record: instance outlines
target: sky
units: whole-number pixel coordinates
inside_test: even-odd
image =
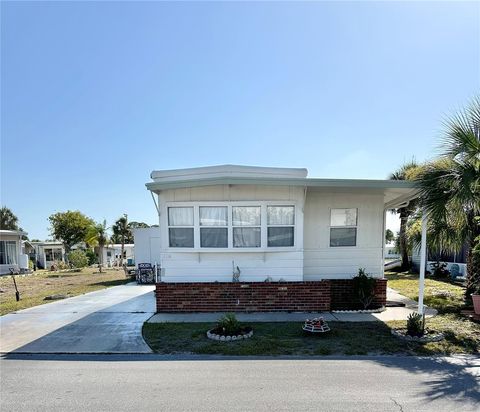
[[[480,3],[442,2],[345,2],[291,3],[175,2],[1,2],[1,203],[12,209],[31,238],[49,238],[48,216],[58,211],[79,210],[98,221],[106,219],[109,224],[126,212],[130,220],[157,224],[153,201],[145,187],[152,170],[223,164],[236,164],[308,168],[310,177],[362,178],[383,179],[407,160],[423,161],[437,155],[443,119],[465,105],[480,89]],[[388,226],[396,230],[399,222],[389,217]]]

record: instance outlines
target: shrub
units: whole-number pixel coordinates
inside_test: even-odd
[[[98,263],[98,259],[96,254],[95,253],[92,249],[87,249],[85,252],[88,259],[88,266]]]
[[[84,251],[78,250],[74,250],[68,254],[68,259],[71,264],[76,268],[82,268],[88,265],[88,258]]]
[[[70,268],[70,265],[69,267],[68,263],[61,261],[55,261],[54,264],[56,268],[56,270],[65,270]]]
[[[424,328],[423,317],[421,314],[417,313],[411,313],[407,318],[407,334],[411,336],[415,336],[419,337],[423,336],[424,332]]]
[[[216,329],[222,330],[225,335],[238,335],[242,330],[241,323],[237,319],[234,313],[227,313],[218,320]]]
[[[375,279],[368,275],[365,271],[365,269],[360,268],[357,276],[353,277],[353,286],[355,295],[363,306],[364,309],[367,309],[371,304],[373,300],[375,295],[374,291],[376,282]]]

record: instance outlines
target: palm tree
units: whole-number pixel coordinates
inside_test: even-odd
[[[114,238],[119,239],[121,243],[121,252],[120,265],[124,266],[123,265],[124,251],[125,240],[129,237],[131,232],[128,223],[128,219],[125,213],[124,216],[119,218],[115,223],[112,228],[114,236]]]
[[[0,229],[7,230],[18,230],[18,219],[16,215],[9,208],[5,206],[4,206],[0,208]]]
[[[93,247],[98,246],[99,250],[99,269],[100,273],[102,272],[103,258],[103,250],[106,244],[108,243],[109,239],[107,231],[108,231],[106,220],[104,220],[103,223],[98,223],[93,226],[91,226],[87,232],[85,242],[89,245]]]
[[[477,220],[480,215],[480,97],[476,97],[467,108],[460,111],[444,124],[443,151],[440,161],[427,164],[417,178],[420,189],[421,203],[432,220],[439,224],[451,225],[455,230],[458,249],[466,242],[468,246],[467,275],[467,298],[480,284],[480,255],[474,252],[478,245],[480,230]]]
[[[391,210],[395,213],[399,214],[400,220],[400,227],[398,241],[399,239],[399,247],[402,260],[401,270],[408,270],[409,266],[408,246],[407,237],[407,227],[408,219],[415,211],[417,206],[415,200],[410,202],[407,205],[397,209]],[[389,180],[411,180],[418,173],[419,165],[413,160],[404,164],[396,171],[389,176]]]

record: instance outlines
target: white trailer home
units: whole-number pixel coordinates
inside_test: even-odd
[[[161,283],[231,282],[233,274],[240,272],[240,282],[311,282],[331,279],[344,280],[351,279],[361,267],[378,280],[383,278],[385,249],[384,240],[386,210],[401,206],[417,195],[413,183],[402,181],[307,178],[307,169],[294,169],[225,165],[187,169],[155,171],[151,173],[152,182],[145,184],[155,200],[159,218],[158,238],[150,244],[150,254],[158,258],[162,269]]]
[[[16,272],[20,272],[28,270],[28,255],[22,252],[22,237],[28,233],[15,230],[0,230],[0,275],[10,274],[12,269]]]

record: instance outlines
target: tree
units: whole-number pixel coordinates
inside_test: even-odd
[[[93,247],[98,246],[99,250],[99,269],[100,273],[102,272],[103,258],[103,250],[106,244],[108,243],[109,239],[107,231],[108,231],[106,220],[104,220],[103,223],[98,223],[88,228],[85,240],[89,245]]]
[[[0,208],[0,229],[5,230],[18,230],[18,219],[16,215],[9,208],[5,206],[4,206]]]
[[[458,250],[465,242],[468,248],[466,294],[468,298],[480,284],[480,255],[474,252],[478,246],[480,234],[480,225],[476,224],[480,213],[480,97],[476,97],[467,108],[462,110],[445,121],[442,142],[443,152],[439,161],[427,164],[416,179],[419,185],[421,205],[436,225],[441,225],[453,227],[456,235],[447,241],[454,243]]]
[[[399,243],[399,249],[402,260],[401,270],[408,270],[409,266],[409,262],[407,242],[407,234],[406,236],[408,218],[416,211],[416,200],[410,202],[406,206],[393,210],[394,212],[399,214],[400,220]],[[419,165],[413,160],[402,166],[396,171],[389,176],[389,179],[394,180],[413,180],[416,175],[419,171]]]
[[[113,239],[119,240],[121,244],[121,252],[120,265],[123,265],[124,251],[124,246],[127,240],[131,238],[131,232],[130,228],[128,224],[128,218],[125,213],[124,216],[120,217],[115,223],[112,227],[113,235]]]
[[[49,217],[50,226],[50,231],[55,239],[62,241],[68,257],[71,247],[80,242],[84,241],[89,228],[94,225],[94,221],[90,218],[77,211],[68,211],[66,212],[59,212],[54,214]]]
[[[133,221],[131,222],[129,222],[128,226],[129,224],[130,229],[143,228],[147,228],[151,227],[147,224],[143,222],[139,222]]]
[[[72,250],[68,255],[68,259],[71,264],[76,268],[82,268],[88,265],[88,258],[85,252],[81,250]]]
[[[393,232],[389,229],[386,229],[385,235],[385,239],[386,243],[389,243],[394,241],[395,240],[395,236]]]

